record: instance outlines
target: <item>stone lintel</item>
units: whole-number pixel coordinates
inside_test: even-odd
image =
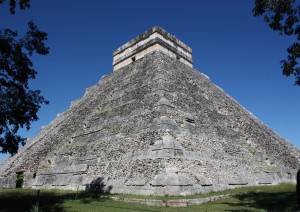
[[[40,169],[38,172],[38,175],[46,175],[61,174],[78,173],[83,173],[87,171],[88,165],[86,164],[79,164],[77,165],[65,166],[49,168]]]
[[[179,40],[174,36],[169,33],[163,29],[159,27],[155,26],[139,36],[133,39],[117,49],[113,53],[113,69],[114,71],[133,62],[138,59],[142,58],[147,54],[154,51],[161,51],[167,55],[173,58],[177,59],[183,63],[191,67],[193,66],[192,53],[192,49]]]

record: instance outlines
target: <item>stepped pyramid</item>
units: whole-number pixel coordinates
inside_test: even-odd
[[[0,187],[15,187],[16,173],[24,172],[24,188],[51,188],[80,190],[89,189],[105,191],[113,193],[125,193],[155,195],[186,195],[251,185],[272,184],[295,181],[295,173],[300,166],[298,149],[274,132],[229,96],[220,88],[212,83],[207,76],[192,68],[193,64],[191,48],[186,45],[160,27],[154,27],[114,51],[113,62],[114,72],[101,78],[98,84],[88,89],[82,98],[73,102],[70,107],[47,126],[42,128],[36,137],[28,140],[26,145],[14,156],[2,162],[0,168]]]

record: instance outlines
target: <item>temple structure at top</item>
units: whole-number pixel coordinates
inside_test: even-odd
[[[142,34],[131,40],[117,49],[113,53],[113,71],[117,70],[143,57],[147,54],[154,51],[158,50],[163,52],[169,56],[178,60],[187,65],[191,67],[193,66],[192,53],[192,49],[188,46],[179,40],[173,35],[172,35],[160,27],[155,26]]]

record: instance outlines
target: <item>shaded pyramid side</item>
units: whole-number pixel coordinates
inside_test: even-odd
[[[237,103],[201,73],[159,52],[154,52],[118,70],[102,79],[100,83],[88,90],[83,98],[79,100],[30,142],[15,156],[7,161],[1,173],[2,176],[9,176],[19,171],[28,173],[27,186],[37,188],[86,189],[107,189],[111,192],[162,195],[183,195],[230,188],[246,185],[271,184],[289,181],[293,181],[296,168],[299,167],[299,151],[271,130]],[[36,178],[31,177],[37,172]]]

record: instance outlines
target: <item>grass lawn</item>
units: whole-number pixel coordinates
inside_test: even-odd
[[[115,195],[113,196],[126,197],[160,199],[169,200],[167,199],[190,198],[198,198],[227,193],[234,193],[249,192],[246,194],[238,194],[234,197],[221,200],[200,205],[191,206],[184,208],[155,207],[138,204],[115,201],[105,198],[99,198],[99,195],[84,192],[80,192],[77,194],[73,191],[45,190],[41,190],[40,195],[40,206],[44,212],[53,211],[123,211],[193,211],[300,211],[300,207],[297,206],[296,202],[295,185],[291,184],[283,184],[275,186],[269,186],[251,187],[219,192],[215,192],[207,194],[202,194],[185,197],[162,197],[127,195]],[[37,200],[37,190],[17,189],[0,189],[0,212],[13,211],[29,211],[36,202]]]

